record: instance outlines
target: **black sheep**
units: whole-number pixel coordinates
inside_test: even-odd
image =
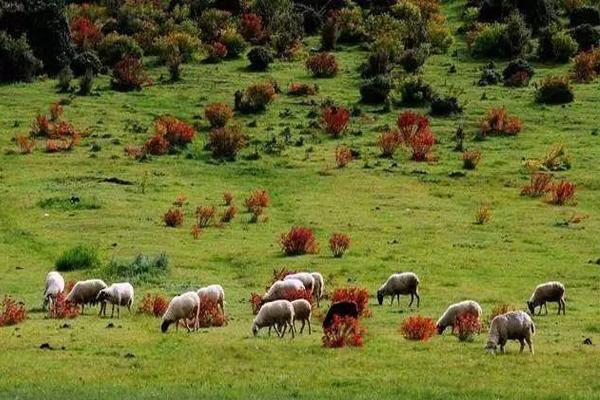
[[[341,301],[332,304],[327,312],[327,313],[323,322],[323,329],[327,329],[333,324],[333,320],[334,316],[338,316],[343,317],[349,316],[354,318],[358,318],[358,307],[356,303],[352,301]]]

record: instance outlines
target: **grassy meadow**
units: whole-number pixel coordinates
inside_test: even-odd
[[[9,294],[28,305],[28,319],[20,325],[0,328],[0,398],[244,398],[269,399],[282,398],[543,399],[600,399],[600,268],[595,262],[600,256],[600,138],[598,134],[599,84],[575,85],[575,101],[568,106],[545,106],[534,103],[534,88],[479,87],[475,84],[486,61],[469,57],[462,37],[457,36],[455,54],[431,56],[424,66],[423,78],[442,94],[460,87],[466,110],[462,116],[430,119],[438,141],[434,151],[439,160],[433,163],[410,162],[407,152],[398,152],[393,160],[380,158],[376,138],[386,125],[394,125],[400,108],[385,113],[380,106],[359,105],[364,115],[352,118],[348,136],[333,140],[317,128],[304,135],[312,105],[281,93],[264,114],[234,117],[252,139],[235,162],[215,162],[203,148],[209,125],[203,120],[203,106],[219,100],[233,105],[234,92],[262,79],[275,78],[284,89],[293,81],[312,82],[302,62],[276,62],[267,73],[247,72],[245,58],[216,64],[186,63],[180,82],[170,83],[166,67],[149,68],[154,84],[140,92],[119,93],[110,89],[108,76],[99,77],[91,97],[57,94],[54,79],[0,86],[0,266],[0,297]],[[170,296],[214,282],[225,287],[228,326],[188,334],[184,331],[160,333],[158,318],[124,312],[119,321],[98,317],[96,308],[71,321],[49,320],[40,309],[45,275],[63,251],[81,243],[96,246],[105,265],[112,259],[129,259],[141,252],[153,256],[166,251],[171,265],[169,274],[159,282],[136,284],[136,299],[158,291]],[[370,290],[372,316],[361,321],[368,331],[363,348],[323,349],[319,319],[314,317],[315,333],[295,338],[253,337],[250,329],[253,316],[248,301],[251,292],[262,292],[274,269],[285,268],[323,272],[327,289],[354,285]],[[518,354],[518,343],[510,342],[507,355],[491,356],[484,351],[487,332],[464,344],[448,333],[423,343],[407,341],[398,330],[405,316],[417,313],[437,319],[449,304],[466,299],[478,300],[488,316],[494,304],[507,303],[522,307],[537,284],[550,280],[560,280],[567,286],[566,316],[556,316],[556,304],[549,305],[549,315],[536,316],[535,355]],[[577,184],[576,204],[562,207],[519,195],[529,176],[522,165],[524,159],[542,157],[554,143],[564,143],[572,159],[572,169],[554,174]],[[65,118],[90,133],[72,152],[48,154],[38,149],[30,155],[15,154],[14,134],[27,132],[36,114],[47,110],[48,104],[66,98]],[[169,113],[200,128],[194,143],[181,153],[139,162],[124,155],[124,145],[143,143],[149,136],[154,118]],[[197,241],[190,233],[196,205],[222,205],[222,193],[229,190],[242,211],[244,198],[255,188],[266,188],[271,198],[266,221],[251,224],[249,214],[240,212],[230,225],[205,229]],[[342,69],[336,78],[316,80],[320,90],[314,100],[330,98],[349,107],[358,103],[360,78],[357,68],[368,53],[356,45],[335,52]],[[421,308],[407,309],[408,299],[401,297],[401,306],[377,306],[375,291],[395,271],[414,271],[421,279]],[[472,140],[485,110],[502,105],[525,122],[523,131],[517,137],[492,137],[485,141]],[[276,239],[294,224],[313,227],[321,248],[318,254],[285,258]],[[459,177],[451,173],[462,170],[461,154],[454,151],[454,132],[463,123],[467,149],[482,151],[483,159],[478,168]],[[187,198],[183,228],[166,228],[160,219],[182,192]],[[353,238],[349,252],[342,258],[332,258],[326,240],[337,230]],[[291,129],[292,143],[302,136],[303,146],[287,145],[279,155],[264,153],[263,144],[274,135],[280,142],[285,128]],[[334,149],[342,143],[360,151],[360,158],[342,169],[335,168]],[[93,206],[79,208],[39,206],[48,199],[75,196]],[[534,83],[548,74],[567,71],[569,65],[536,65]],[[475,225],[475,211],[484,203],[493,215],[487,224]],[[64,274],[67,281],[96,277],[101,271],[81,270]],[[453,2],[444,9],[452,26],[457,27],[460,2]],[[588,216],[582,223],[562,226],[575,213]],[[127,185],[104,182],[113,176],[131,182]],[[246,159],[257,147],[261,156],[257,161]],[[308,38],[308,46],[318,46],[318,37]],[[49,343],[55,350],[40,350],[41,343]],[[581,344],[589,336],[594,346]]]

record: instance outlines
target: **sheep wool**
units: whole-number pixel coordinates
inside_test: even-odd
[[[482,309],[480,305],[476,302],[472,300],[467,300],[457,303],[453,304],[448,307],[444,313],[437,322],[436,326],[437,328],[438,334],[442,334],[445,329],[449,326],[453,326],[460,315],[467,314],[471,314],[476,315],[479,320],[482,314]]]
[[[203,299],[207,299],[216,303],[220,306],[222,311],[224,312],[224,290],[222,286],[217,284],[213,284],[202,288],[197,291],[197,293],[201,301],[203,301]]]
[[[558,314],[560,315],[562,309],[563,314],[565,314],[565,310],[566,306],[564,297],[565,295],[565,287],[561,282],[555,281],[544,283],[537,286],[531,296],[527,304],[529,310],[533,315],[535,312],[535,308],[539,306],[540,307],[538,315],[541,314],[542,308],[544,306],[546,313],[548,315],[547,302],[558,302]]]
[[[420,282],[418,276],[412,272],[405,272],[403,273],[393,273],[382,286],[377,290],[377,297],[379,305],[382,305],[385,296],[391,296],[391,304],[393,304],[394,297],[396,297],[398,305],[401,303],[399,303],[400,295],[411,295],[411,300],[408,307],[412,306],[415,296],[417,299],[417,308],[420,304],[420,297],[418,293],[418,287]]]
[[[325,288],[323,276],[318,272],[312,272],[311,275],[312,275],[314,280],[313,295],[317,303],[317,307],[320,307],[320,301],[323,297]]]
[[[194,319],[194,330],[198,330],[199,326],[200,298],[196,292],[190,291],[174,297],[170,302],[166,311],[161,320],[161,332],[166,333],[170,325],[174,323],[176,324],[176,330],[178,330],[179,321],[183,319],[189,333],[192,330],[189,325],[188,319]]]
[[[531,353],[534,353],[531,337],[535,332],[535,327],[533,322],[528,314],[522,311],[513,311],[508,313],[496,316],[491,322],[489,332],[489,338],[486,347],[486,351],[494,353],[499,345],[501,353],[505,352],[504,348],[508,340],[517,340],[521,343],[520,351],[522,353],[526,342]]]
[[[252,332],[254,336],[257,336],[260,329],[265,327],[269,327],[269,334],[272,327],[275,329],[279,337],[283,338],[289,326],[293,339],[295,335],[294,322],[294,308],[291,302],[284,300],[275,300],[262,306],[254,320],[252,326]]]
[[[51,307],[53,303],[56,299],[56,296],[64,291],[65,284],[64,279],[61,274],[55,271],[52,271],[47,274],[45,282],[44,296],[43,307]]]
[[[300,272],[292,274],[291,274],[284,277],[284,280],[296,279],[302,282],[306,290],[312,294],[315,286],[314,278],[311,273],[305,272]]]
[[[81,312],[83,313],[85,305],[95,305],[97,302],[97,297],[99,292],[107,287],[106,283],[99,279],[89,279],[91,280],[78,281],[67,296],[66,300],[82,306]]]
[[[311,325],[312,307],[311,303],[304,299],[298,299],[291,302],[294,310],[294,329],[295,327],[295,321],[299,320],[299,321],[303,322],[299,333],[303,333],[303,330],[306,324],[308,324],[308,328],[309,336],[312,332]]]
[[[100,303],[101,301],[101,314],[106,315],[106,302],[110,303],[112,306],[111,318],[115,317],[114,316],[115,304],[117,307],[117,317],[120,318],[120,306],[126,306],[131,315],[131,308],[134,298],[134,287],[129,283],[125,282],[123,283],[115,283],[99,292],[97,298]]]
[[[300,280],[294,279],[287,279],[289,280],[276,281],[262,298],[262,302],[266,303],[285,298],[287,293],[293,291],[301,290],[305,290],[305,286]]]

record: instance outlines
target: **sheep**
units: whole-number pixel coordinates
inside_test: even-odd
[[[301,290],[305,290],[305,286],[300,280],[294,279],[287,279],[289,280],[277,281],[271,286],[267,292],[262,298],[262,304],[285,298],[287,293],[294,291]]]
[[[269,327],[269,336],[273,326],[279,337],[283,338],[289,326],[293,338],[295,337],[294,318],[294,308],[291,302],[284,300],[275,300],[264,305],[259,311],[252,324],[252,331],[254,336],[257,336],[260,329],[264,327]]]
[[[323,276],[318,272],[312,272],[311,275],[313,276],[314,282],[313,291],[313,295],[317,303],[317,307],[320,307],[320,301],[323,297],[324,293],[324,289],[325,289]]]
[[[349,316],[354,318],[358,318],[358,307],[356,303],[352,301],[339,301],[331,305],[326,315],[322,325],[323,329],[327,329],[331,327],[333,323],[334,316],[338,316],[343,317]]]
[[[78,281],[67,296],[66,300],[75,304],[81,304],[82,307],[81,312],[83,315],[85,304],[95,305],[97,302],[97,297],[99,292],[107,287],[106,283],[99,279],[91,279],[83,281]]]
[[[175,323],[176,331],[178,331],[179,321],[183,319],[188,332],[192,332],[187,319],[194,319],[194,330],[198,331],[199,327],[200,299],[196,292],[190,291],[174,297],[170,302],[166,311],[161,320],[161,331],[165,334],[171,324]]]
[[[308,329],[309,335],[312,333],[311,324],[312,308],[311,303],[304,299],[299,299],[291,302],[294,310],[294,330],[295,328],[295,321],[298,320],[302,321],[302,326],[299,332],[302,334],[306,323],[308,323]]]
[[[200,299],[206,298],[217,303],[221,308],[221,310],[224,314],[224,290],[221,285],[214,284],[202,288],[197,291],[197,293]]]
[[[306,290],[312,295],[315,283],[314,278],[311,273],[305,272],[299,272],[297,273],[291,274],[284,277],[284,280],[287,280],[296,279],[302,282]]]
[[[533,345],[531,341],[531,337],[535,332],[535,326],[529,315],[522,311],[514,311],[496,316],[491,322],[489,332],[489,338],[485,349],[489,352],[494,353],[499,345],[501,354],[505,352],[504,346],[506,345],[507,340],[518,340],[521,346],[519,351],[522,353],[526,342],[531,353],[534,354]]]
[[[411,300],[408,306],[411,307],[416,296],[417,300],[417,309],[420,304],[420,297],[418,293],[418,287],[420,283],[418,276],[411,272],[405,272],[403,273],[393,273],[382,286],[377,290],[377,298],[379,305],[382,305],[385,296],[391,296],[391,304],[393,304],[394,296],[396,296],[398,305],[400,305],[399,300],[401,295],[411,295]]]
[[[56,299],[56,296],[64,291],[65,284],[64,279],[61,274],[55,271],[51,271],[46,275],[43,305],[44,309],[52,307],[53,304]]]
[[[116,283],[100,291],[97,296],[97,300],[101,303],[101,314],[106,315],[106,301],[112,305],[111,319],[114,315],[115,305],[117,305],[117,318],[120,318],[120,306],[126,306],[131,315],[131,308],[134,298],[134,291],[133,287],[130,283],[124,282],[126,283]]]
[[[448,307],[444,313],[437,322],[436,327],[439,335],[441,335],[448,326],[453,326],[460,315],[465,314],[471,314],[476,315],[479,321],[482,314],[482,310],[480,305],[476,302],[471,300],[468,300],[453,304]]]
[[[535,314],[535,309],[538,305],[540,307],[538,315],[541,315],[542,307],[544,307],[547,315],[548,311],[546,303],[549,302],[558,302],[558,314],[559,316],[562,308],[563,315],[565,315],[565,302],[564,298],[565,292],[565,286],[561,283],[557,281],[552,281],[537,286],[531,296],[527,303],[528,308],[531,314]]]

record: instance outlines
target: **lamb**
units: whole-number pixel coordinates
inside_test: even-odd
[[[293,291],[301,290],[305,290],[305,286],[300,280],[294,279],[287,279],[289,280],[277,281],[271,286],[267,292],[262,298],[262,304],[286,298],[286,294]]]
[[[460,315],[467,314],[472,314],[477,316],[478,320],[481,318],[482,312],[481,306],[476,302],[471,300],[468,300],[453,304],[448,307],[444,313],[437,322],[436,327],[439,335],[441,335],[448,326],[453,326]]]
[[[50,308],[56,299],[56,296],[64,291],[65,284],[64,279],[61,274],[55,271],[52,271],[47,274],[45,282],[44,299],[43,304],[43,308]]]
[[[417,300],[417,309],[420,304],[420,297],[418,293],[419,279],[417,275],[411,272],[405,272],[403,273],[395,273],[390,276],[385,283],[381,286],[377,292],[377,298],[379,305],[382,305],[385,296],[391,296],[391,304],[393,304],[394,296],[396,296],[398,305],[400,305],[399,300],[401,295],[411,295],[411,300],[408,307],[411,307],[416,296]]]
[[[275,300],[262,306],[254,320],[252,326],[252,331],[254,336],[257,336],[260,329],[264,327],[269,327],[269,336],[272,327],[275,329],[279,337],[283,338],[289,326],[293,338],[295,337],[294,318],[294,308],[291,302],[284,300]]]
[[[179,321],[183,319],[188,332],[192,332],[187,319],[194,319],[194,330],[198,331],[199,327],[200,299],[196,292],[190,291],[174,297],[170,302],[166,311],[161,320],[161,331],[165,334],[171,324],[175,323],[176,331],[178,331]]]
[[[326,315],[322,325],[323,329],[327,329],[331,327],[333,323],[334,316],[338,316],[343,317],[349,316],[354,318],[358,318],[358,307],[356,303],[352,301],[339,301],[331,305]]]
[[[314,281],[313,292],[313,296],[315,299],[317,303],[317,307],[320,307],[320,301],[323,297],[324,293],[324,289],[325,289],[323,276],[318,272],[312,272],[311,274],[313,277]]]
[[[314,278],[311,273],[305,272],[299,272],[297,273],[291,274],[284,277],[284,280],[296,279],[302,282],[306,290],[311,294],[313,293],[314,285],[315,285],[314,280]]]
[[[224,314],[224,290],[222,286],[217,284],[213,284],[202,288],[197,291],[197,293],[201,300],[201,302],[204,297],[216,303],[221,307],[221,310]]]
[[[295,321],[298,320],[302,321],[302,326],[299,332],[302,334],[306,323],[308,323],[308,329],[309,335],[312,333],[311,324],[312,308],[311,303],[304,299],[299,299],[291,302],[294,310],[294,330],[295,328]]]
[[[517,340],[521,343],[520,352],[522,353],[526,342],[531,353],[534,354],[533,346],[531,341],[531,337],[535,332],[535,327],[533,322],[528,314],[522,311],[514,311],[496,316],[491,322],[489,332],[489,338],[486,347],[487,352],[494,353],[499,345],[501,354],[505,352],[504,346],[506,345],[507,340]]]
[[[114,317],[115,305],[117,305],[117,318],[120,318],[120,306],[126,306],[131,315],[131,308],[134,298],[134,291],[133,287],[130,283],[124,282],[126,283],[116,283],[100,291],[97,296],[97,300],[102,303],[100,313],[106,316],[106,301],[112,305],[111,319]]]
[[[547,316],[548,312],[546,302],[558,302],[558,314],[559,316],[562,308],[563,315],[565,315],[565,302],[564,298],[565,292],[565,286],[561,283],[557,281],[551,281],[537,286],[527,302],[527,305],[531,314],[535,314],[535,309],[538,305],[540,307],[538,315],[540,315],[543,307],[545,308]]]
[[[97,303],[97,297],[99,292],[107,287],[106,283],[99,279],[89,279],[91,280],[78,281],[67,296],[66,300],[75,304],[80,304],[82,307],[81,312],[83,315],[85,304],[94,305]]]

